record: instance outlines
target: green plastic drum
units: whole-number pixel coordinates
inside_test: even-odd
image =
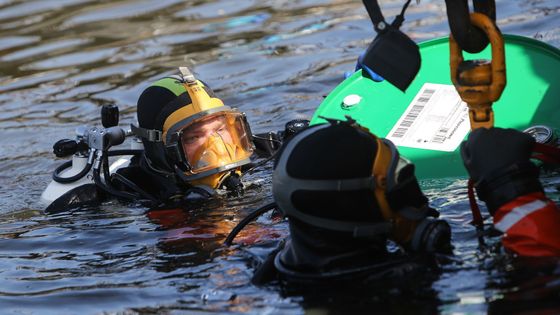
[[[448,38],[440,38],[419,44],[422,61],[420,72],[404,94],[386,81],[376,82],[362,75],[361,71],[356,72],[336,87],[321,104],[314,114],[311,123],[316,124],[326,121],[320,117],[343,119],[348,115],[377,135],[391,139],[390,134],[396,136],[395,129],[414,111],[412,102],[421,101],[419,93],[425,83],[439,84],[451,88]],[[493,106],[496,127],[523,129],[533,125],[546,125],[557,128],[560,124],[560,50],[537,40],[513,35],[504,35],[506,56],[507,84],[501,97]],[[446,150],[419,148],[397,143],[400,154],[416,164],[416,173],[419,179],[433,179],[449,177],[467,177],[460,155],[458,144],[466,135],[470,127],[470,121],[462,122],[457,120],[455,129],[464,130],[454,135],[456,145]],[[464,53],[465,60],[478,59],[491,59],[489,46],[482,53],[474,55]],[[456,106],[456,104],[437,104],[437,106]]]

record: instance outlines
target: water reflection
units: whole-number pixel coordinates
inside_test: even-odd
[[[305,310],[327,312],[321,305],[326,298],[286,296],[276,288],[256,288],[248,283],[252,270],[236,247],[225,249],[219,245],[227,232],[242,216],[270,200],[270,164],[248,177],[252,186],[244,199],[220,199],[192,211],[178,210],[171,223],[149,214],[148,209],[115,203],[45,217],[38,201],[42,189],[50,181],[51,171],[62,162],[51,155],[52,144],[60,138],[73,138],[75,126],[98,124],[100,105],[116,104],[120,107],[122,124],[134,123],[136,100],[148,83],[169,74],[179,65],[188,65],[231,105],[247,113],[255,133],[282,129],[285,122],[295,118],[309,118],[322,99],[343,77],[344,72],[353,69],[356,58],[373,38],[372,26],[360,1],[343,0],[261,1],[252,0],[180,1],[0,0],[0,276],[3,284],[0,293],[1,309],[45,314],[117,312],[126,310],[141,313],[204,311],[301,314]],[[431,287],[426,283],[413,299],[397,293],[365,293],[352,300],[335,300],[328,305],[331,312],[389,312],[462,313],[507,312],[530,305],[533,298],[549,310],[558,291],[556,269],[546,269],[532,278],[510,278],[509,270],[479,269],[489,257],[481,254],[474,229],[470,224],[464,181],[425,183],[428,195],[452,226],[456,258],[446,265]],[[558,1],[502,1],[497,1],[498,22],[503,32],[535,37],[559,48],[560,44],[560,25]],[[442,1],[423,0],[410,6],[403,30],[418,42],[448,33]],[[265,217],[236,239],[237,244],[285,235],[285,227]],[[383,12],[389,19],[399,11],[403,1],[382,1]],[[526,268],[516,267],[520,276],[532,274]],[[520,288],[529,294],[521,298],[518,294]]]

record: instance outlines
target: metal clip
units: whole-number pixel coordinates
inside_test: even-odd
[[[188,67],[179,67],[179,70],[183,79],[184,82],[189,83],[195,83],[196,81],[194,74],[192,73]]]

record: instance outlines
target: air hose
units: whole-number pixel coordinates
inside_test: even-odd
[[[65,162],[55,169],[52,176],[52,179],[56,182],[63,184],[71,183],[76,181],[80,179],[86,175],[91,169],[92,165],[92,163],[88,161],[88,162],[84,168],[79,173],[69,177],[62,177],[60,176],[61,172],[72,166],[72,161],[70,160]]]
[[[230,246],[237,235],[242,229],[252,221],[260,216],[265,213],[276,208],[276,202],[272,202],[267,204],[256,210],[251,213],[236,225],[228,235],[224,243],[225,246]]]
[[[101,181],[100,173],[100,169],[98,168],[94,168],[93,173],[93,177],[95,185],[100,188],[107,193],[114,196],[128,200],[136,200],[140,198],[136,195],[131,193],[119,191],[115,189],[108,184]]]
[[[116,150],[108,151],[108,156],[112,156],[129,155],[134,155],[134,156],[142,154],[144,151],[145,150],[138,149],[136,150],[132,149],[129,149],[125,150]]]
[[[118,181],[129,188],[137,192],[143,197],[147,200],[149,200],[152,204],[156,205],[160,202],[152,195],[143,190],[134,183],[122,175],[118,173],[114,173],[112,176],[113,179]]]
[[[56,168],[53,173],[52,178],[54,181],[62,184],[66,184],[74,182],[84,177],[91,169],[93,162],[88,161],[85,167],[79,173],[69,177],[64,177],[60,176],[62,172],[72,166],[72,160],[65,162]],[[108,151],[108,156],[133,155],[140,155],[144,150],[135,150],[129,149],[131,150],[118,150]]]

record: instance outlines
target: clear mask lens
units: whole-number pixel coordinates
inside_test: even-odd
[[[191,173],[198,173],[230,164],[249,158],[253,152],[253,147],[251,142],[249,129],[242,114],[237,112],[221,112],[209,115],[193,121],[182,129],[180,138],[184,154],[191,168]]]

